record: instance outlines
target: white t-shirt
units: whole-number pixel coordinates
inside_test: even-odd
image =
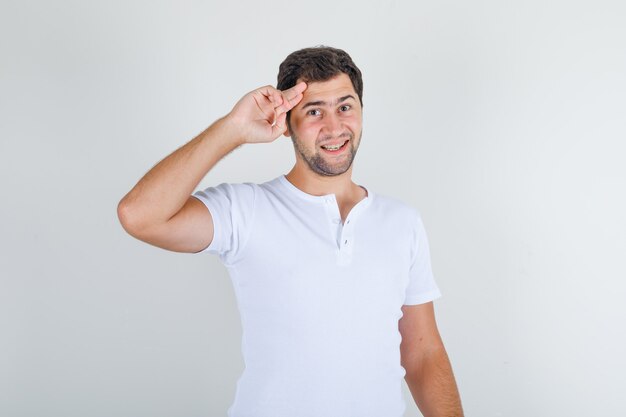
[[[228,411],[228,417],[401,417],[406,409],[401,387],[405,371],[400,362],[400,334],[398,326],[402,304],[421,304],[439,297],[440,293],[432,275],[427,237],[419,213],[399,200],[376,194],[367,188],[368,196],[354,206],[343,225],[335,195],[312,196],[297,188],[282,175],[265,183],[222,184],[194,193],[208,208],[213,218],[214,236],[210,245],[202,251],[216,254],[227,268],[233,283],[243,328],[242,347],[245,369],[237,384],[235,399]]]

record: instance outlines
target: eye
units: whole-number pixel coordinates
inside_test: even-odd
[[[342,105],[340,108],[341,111],[344,112],[345,112],[351,109],[351,106],[349,105]]]
[[[317,116],[321,114],[320,110],[318,109],[312,109],[307,112],[307,114],[313,116]]]

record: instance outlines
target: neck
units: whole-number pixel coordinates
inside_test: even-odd
[[[286,176],[287,180],[305,193],[318,196],[329,194],[335,194],[338,199],[353,199],[360,196],[365,196],[365,190],[353,182],[351,178],[352,174],[352,165],[347,171],[342,174],[334,176],[323,176],[313,172],[300,169],[296,164]]]

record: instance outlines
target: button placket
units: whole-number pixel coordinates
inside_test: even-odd
[[[348,216],[343,227],[341,231],[340,242],[340,251],[349,257],[352,253],[353,243],[353,227],[351,223],[352,220],[356,211],[352,210]]]
[[[352,260],[353,246],[353,236],[351,231],[352,229],[347,220],[341,232],[338,253],[337,261],[338,265],[346,266],[350,264]]]
[[[324,197],[324,203],[329,221],[329,225],[331,230],[331,234],[336,245],[337,265],[347,266],[351,263],[354,244],[354,219],[359,216],[361,211],[372,200],[363,200],[355,205],[348,214],[345,223],[342,224],[340,211],[334,195]]]
[[[342,230],[341,219],[337,203],[333,195],[324,197],[324,204],[329,221],[330,234],[331,234],[333,241],[338,249],[342,248],[341,247],[340,242]]]

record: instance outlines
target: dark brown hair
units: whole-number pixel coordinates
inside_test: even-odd
[[[343,72],[348,75],[363,107],[362,93],[363,91],[363,85],[361,72],[346,52],[340,49],[321,45],[319,46],[301,49],[290,54],[286,58],[279,66],[279,72],[277,78],[277,89],[284,90],[294,87],[299,79],[306,82],[326,81]],[[290,111],[287,114],[287,123],[289,123]]]

